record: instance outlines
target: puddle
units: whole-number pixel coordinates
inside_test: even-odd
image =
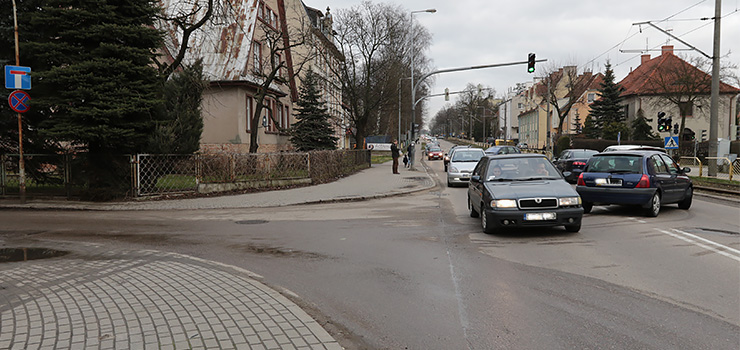
[[[53,258],[63,256],[70,252],[44,248],[0,248],[0,263],[15,262]]]
[[[266,220],[240,220],[242,221],[237,221],[234,223],[239,224],[247,225],[260,224],[264,224],[270,222]]]

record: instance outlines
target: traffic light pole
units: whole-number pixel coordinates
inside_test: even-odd
[[[473,70],[489,68],[501,67],[519,65],[528,65],[530,61],[518,61],[520,62],[515,62],[495,64],[474,66],[456,68],[444,69],[430,72],[423,75],[417,80],[412,79],[412,84],[413,84],[411,93],[413,104],[412,102],[411,141],[414,142],[416,138],[414,127],[416,119],[415,116],[415,108],[418,101],[415,98],[415,91],[423,80],[433,75],[453,72]],[[547,59],[534,60],[541,63],[547,61]],[[413,169],[414,161],[411,159],[411,169]]]

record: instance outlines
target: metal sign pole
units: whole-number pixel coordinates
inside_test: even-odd
[[[25,203],[26,199],[25,168],[23,149],[23,138],[22,117],[21,113],[17,113],[19,137],[19,195],[21,203]],[[15,0],[12,0],[14,21],[15,50],[15,55],[16,65],[20,67],[19,56],[19,45],[18,30],[17,17],[16,4]]]

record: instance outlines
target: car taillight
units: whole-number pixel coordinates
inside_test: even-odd
[[[583,178],[583,174],[582,172],[579,176],[578,180],[577,181],[577,185],[580,186],[585,186],[585,182]]]
[[[650,183],[649,178],[646,174],[643,174],[639,182],[636,186],[636,188],[648,188],[650,187]]]
[[[585,166],[586,164],[585,162],[575,161],[571,164],[574,166]]]

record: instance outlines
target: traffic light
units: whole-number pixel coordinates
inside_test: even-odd
[[[536,57],[535,53],[529,53],[528,58],[528,73],[534,73],[535,69],[535,63]]]
[[[665,131],[670,132],[672,127],[672,119],[673,118],[669,117],[665,120]]]
[[[707,130],[703,128],[701,136],[701,141],[704,142],[708,140],[707,134]]]
[[[664,116],[665,118],[665,113],[663,112],[659,112],[657,116],[657,128],[659,132],[665,131],[665,121]]]
[[[680,124],[676,123],[673,126],[673,130],[676,135],[679,133],[679,125]]]
[[[449,88],[445,88],[445,101],[449,101]]]

